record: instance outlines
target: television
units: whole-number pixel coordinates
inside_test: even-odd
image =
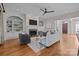
[[[29,25],[37,25],[37,20],[34,20],[30,19],[29,21]]]

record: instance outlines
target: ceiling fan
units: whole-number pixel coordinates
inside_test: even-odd
[[[56,12],[54,11],[47,11],[47,8],[43,9],[39,9],[44,12],[43,15],[45,15],[47,13]]]

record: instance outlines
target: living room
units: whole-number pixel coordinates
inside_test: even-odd
[[[75,26],[76,24],[76,20],[79,16],[78,17],[79,13],[78,7],[79,5],[78,3],[73,3],[69,4],[71,3],[65,4],[57,3],[53,4],[55,3],[48,3],[50,4],[46,3],[1,3],[1,8],[2,8],[0,12],[0,17],[1,21],[0,23],[1,31],[0,29],[1,34],[0,35],[1,35],[0,44],[1,45],[0,48],[1,52],[0,50],[0,55],[39,55],[37,56],[42,55],[78,55],[78,40],[76,36],[76,30]],[[62,51],[65,50],[64,52]],[[73,50],[74,48],[74,52]],[[68,53],[69,52],[71,53]]]

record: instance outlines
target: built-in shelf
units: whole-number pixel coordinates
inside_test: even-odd
[[[11,16],[10,19],[7,20],[7,32],[16,32],[23,31],[23,20],[20,18],[15,16]]]

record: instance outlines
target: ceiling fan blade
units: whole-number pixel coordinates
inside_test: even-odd
[[[55,11],[47,11],[47,13],[50,13]]]
[[[44,12],[43,8],[42,10],[41,8],[40,10]]]

